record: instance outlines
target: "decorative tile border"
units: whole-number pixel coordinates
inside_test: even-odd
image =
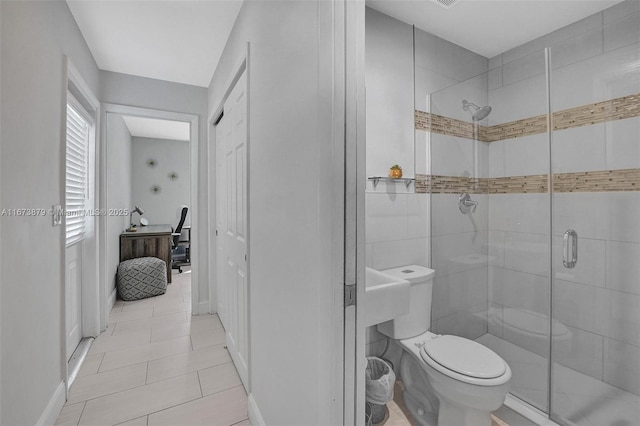
[[[416,110],[414,115],[415,125],[415,129],[420,130],[429,131],[435,133],[460,137],[470,139],[474,139],[474,124],[460,120],[439,115]],[[478,134],[483,130],[483,126],[478,126]],[[481,138],[479,134],[477,138]]]
[[[553,130],[561,130],[640,116],[640,94],[636,94],[555,112],[552,115]],[[544,133],[547,131],[547,115],[540,115],[532,117],[491,126],[477,125],[477,140],[485,142],[491,142]],[[473,123],[416,110],[414,115],[415,123],[415,129],[470,139],[475,139]]]
[[[457,194],[465,192],[476,194],[511,194],[534,193],[547,193],[549,186],[549,175],[544,174],[540,175],[504,177],[494,178],[482,178],[476,179],[468,177],[445,176],[416,174],[416,193]],[[555,193],[580,192],[601,192],[640,191],[640,169],[621,169],[617,170],[594,171],[570,173],[558,173],[553,175],[553,187]]]
[[[479,194],[547,193],[549,186],[549,176],[545,174],[541,175],[492,178],[478,178],[417,174],[415,188],[418,193],[456,194],[464,192]],[[491,142],[543,133],[547,131],[547,115],[541,115],[492,126],[477,125],[475,130],[473,123],[415,110],[415,129],[470,139],[477,139],[484,142]],[[554,131],[640,116],[640,94],[636,94],[556,112],[551,115]],[[640,191],[640,169],[624,169],[570,173],[553,174],[553,187],[555,193],[581,192]]]
[[[444,176],[416,174],[416,193],[435,193],[448,194],[468,192],[474,194],[480,194],[487,193],[488,187],[488,179],[480,178]]]
[[[414,110],[414,126],[416,130],[430,131],[431,121],[431,114],[420,110]]]
[[[577,173],[566,173],[554,174],[553,179],[553,184],[554,192],[605,192],[628,191],[640,191],[640,169],[622,169],[618,170],[593,171]]]
[[[549,176],[545,174],[546,175],[517,176],[509,177],[489,178],[488,191],[489,194],[503,194],[526,193],[547,193],[549,185],[548,186]]]
[[[544,133],[547,131],[547,115],[540,115],[538,116],[532,117],[501,124],[490,126],[484,126],[480,134],[483,137],[478,140],[485,142],[492,142],[509,139],[527,136]]]
[[[417,193],[429,193],[429,190],[427,186],[427,176],[429,175],[421,174],[417,174],[416,172],[414,186],[416,194]]]

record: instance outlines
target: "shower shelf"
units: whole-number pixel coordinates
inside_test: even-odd
[[[413,178],[393,178],[386,176],[375,176],[373,177],[368,177],[368,180],[372,181],[374,189],[375,189],[380,181],[393,182],[402,182],[406,185],[407,189],[415,179]]]

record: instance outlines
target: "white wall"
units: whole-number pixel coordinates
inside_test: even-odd
[[[180,212],[183,205],[190,207],[190,179],[190,151],[189,142],[173,140],[132,137],[132,205],[138,205],[144,212],[144,218],[148,219],[150,224],[169,224],[175,228],[180,218]],[[157,162],[154,168],[148,167],[147,163],[148,159],[153,159]],[[161,186],[161,191],[157,193],[152,192],[151,188],[155,185]],[[188,213],[184,225],[190,225],[192,216]],[[168,176],[175,171],[178,179],[172,180]],[[135,213],[133,222],[138,223],[138,219]]]
[[[2,1],[1,32],[2,71],[1,76],[1,141],[1,208],[49,208],[54,204],[64,204],[64,189],[60,177],[63,172],[64,146],[64,55],[68,55],[92,90],[97,94],[99,77],[97,67],[64,1]],[[1,333],[1,381],[4,386],[10,384],[11,392],[4,391],[1,396],[2,416],[0,423],[10,425],[36,424],[64,379],[63,367],[66,362],[61,345],[63,325],[63,254],[64,240],[62,227],[52,227],[51,217],[2,217],[1,241],[2,256],[0,270],[2,286]]]
[[[343,385],[332,381],[341,370],[332,363],[341,349],[334,347],[334,334],[342,332],[331,327],[343,314],[341,305],[334,308],[335,292],[343,287],[332,279],[332,271],[341,264],[339,253],[332,251],[332,238],[337,202],[330,171],[336,167],[332,161],[331,110],[331,83],[326,81],[333,75],[333,39],[318,34],[332,34],[330,9],[334,2],[245,1],[210,86],[209,103],[211,115],[222,102],[231,79],[250,42],[249,75],[249,244],[251,379],[250,392],[266,424],[290,425],[311,424],[335,424],[341,420],[341,412],[335,417],[334,407],[341,403],[333,398]]]
[[[207,89],[201,87],[169,82],[100,70],[101,102],[197,115],[199,119],[199,129],[192,129],[198,132],[199,137],[198,156],[198,217],[202,218],[200,229],[192,229],[193,234],[197,233],[197,247],[192,245],[192,254],[198,257],[198,270],[191,273],[198,277],[199,285],[198,301],[203,306],[208,305],[209,293],[207,280],[208,274],[208,243],[206,225],[206,219],[208,215],[208,189],[207,160],[208,144],[206,136],[207,128]]]
[[[403,169],[412,171],[406,176],[413,177],[414,166],[417,173],[468,176],[473,174],[472,142],[461,138],[447,137],[414,129],[414,109],[433,112],[470,121],[468,113],[462,110],[461,103],[465,98],[478,103],[486,102],[486,76],[478,77],[450,92],[440,90],[487,71],[487,59],[452,43],[420,30],[415,30],[415,88],[413,83],[414,39],[412,26],[368,8],[366,17],[367,135],[367,174],[376,170],[386,176],[381,164],[392,165],[400,154],[404,155]],[[451,330],[453,324],[458,322],[470,304],[487,307],[486,264],[482,266],[484,279],[462,293],[462,275],[447,276],[466,269],[450,270],[451,263],[440,248],[449,244],[464,249],[466,253],[486,250],[486,224],[487,201],[482,199],[473,224],[468,216],[462,217],[457,208],[457,195],[415,194],[413,184],[407,189],[404,184],[380,182],[376,187],[368,180],[366,198],[366,265],[379,270],[413,264],[434,267],[437,277],[434,284],[433,328],[442,327]],[[385,337],[372,326],[367,331],[367,354],[378,355],[385,348]],[[411,132],[400,150],[398,139],[389,136],[389,132],[407,132]],[[465,301],[456,300],[455,304],[448,303],[451,294],[465,294]],[[432,237],[440,252],[431,254]],[[432,208],[437,209],[432,223],[430,217]],[[433,94],[433,104],[428,103],[429,95]]]
[[[106,132],[106,175],[107,180],[106,195],[106,209],[115,211],[124,210],[129,211],[133,208],[132,201],[132,138],[121,114],[107,113]],[[106,294],[110,295],[115,289],[117,268],[120,261],[119,255],[120,245],[120,235],[129,225],[129,215],[107,215],[107,264],[106,268],[108,289]]]

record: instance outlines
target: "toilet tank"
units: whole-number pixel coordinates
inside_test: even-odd
[[[384,270],[383,272],[410,282],[410,306],[409,313],[407,314],[380,324],[377,327],[379,331],[390,338],[398,340],[413,337],[421,334],[427,331],[430,327],[432,294],[434,270],[424,267],[416,265],[411,265],[403,267]]]

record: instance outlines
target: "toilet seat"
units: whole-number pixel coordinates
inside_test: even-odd
[[[495,386],[509,380],[511,374],[506,374],[509,370],[505,361],[498,355],[486,347],[474,341],[456,336],[448,335],[442,335],[427,341],[420,350],[420,356],[424,362],[441,373],[452,378],[466,383],[484,386]]]

